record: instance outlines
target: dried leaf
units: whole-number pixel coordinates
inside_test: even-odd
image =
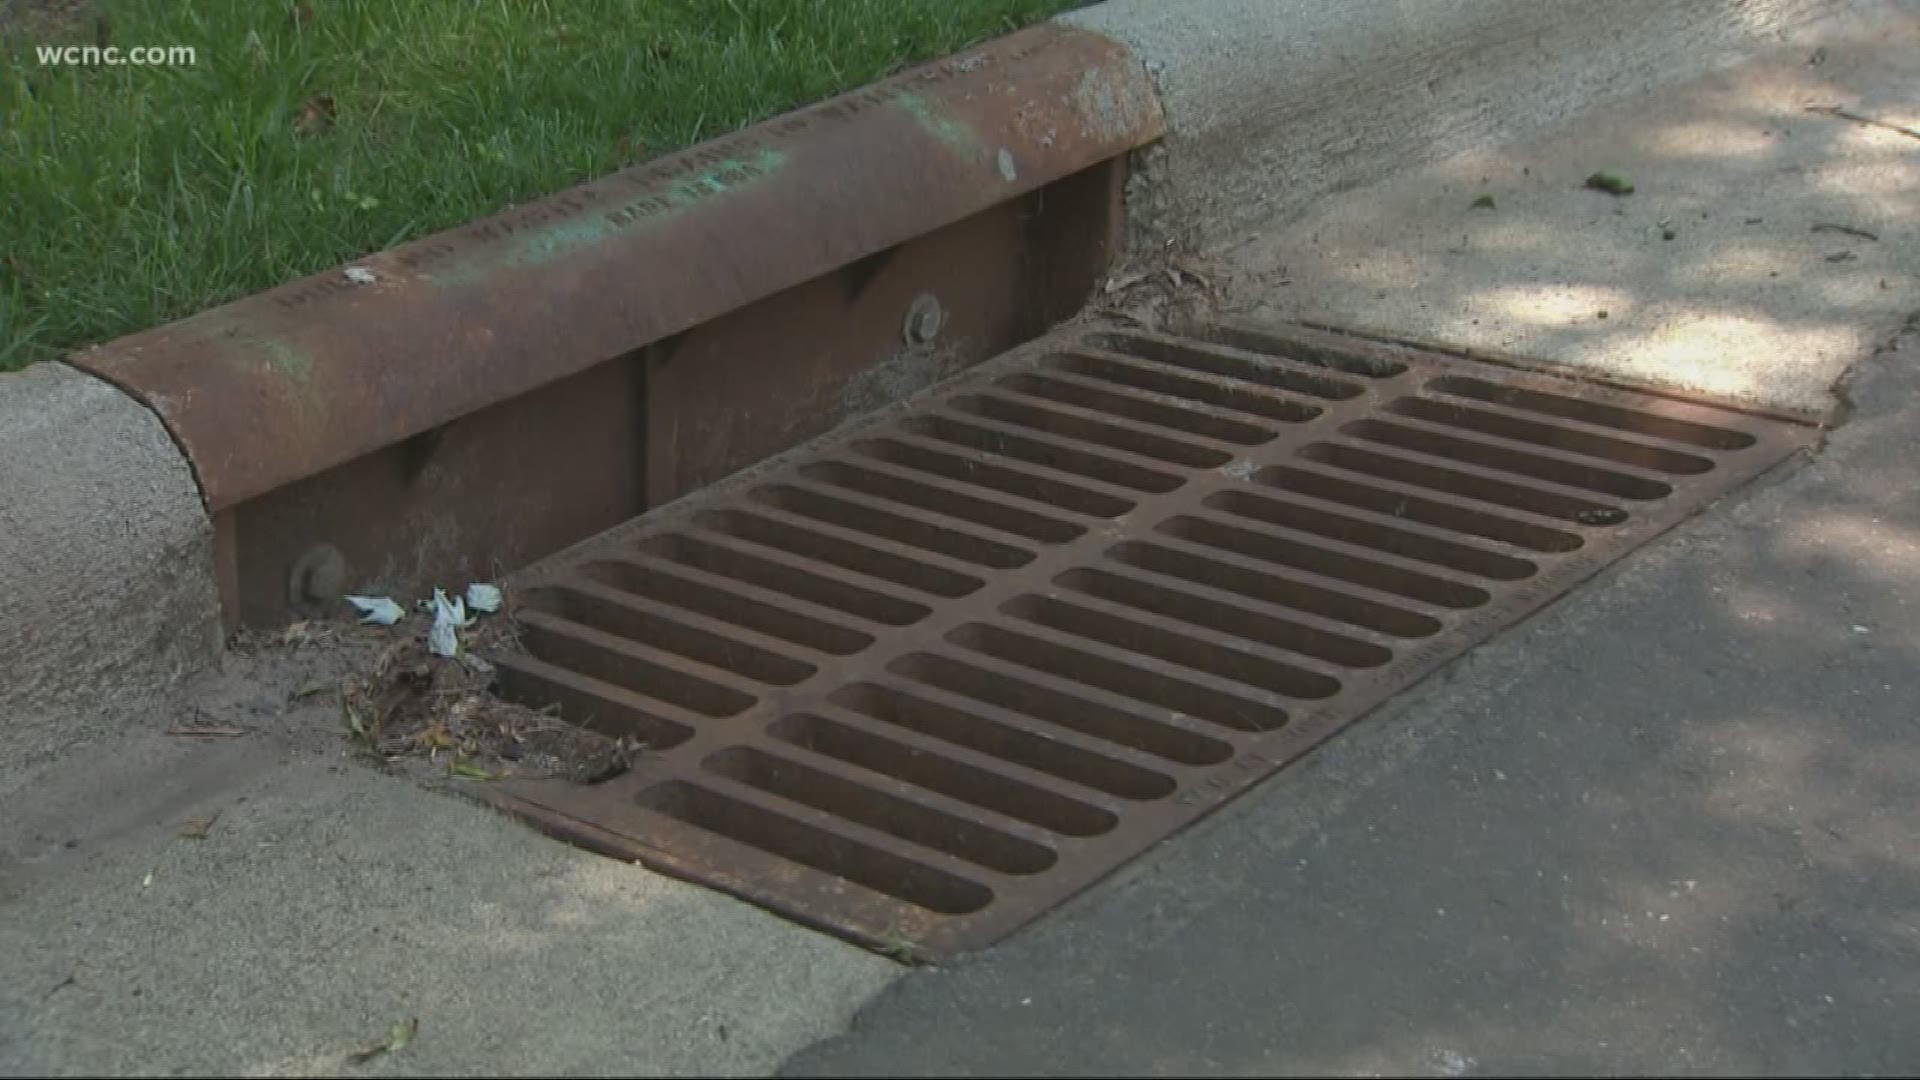
[[[343,715],[352,734],[358,738],[366,740],[371,738],[371,731],[355,701],[357,694],[346,692],[341,695],[341,704]]]
[[[455,745],[455,739],[445,728],[439,718],[435,718],[426,729],[419,733],[416,739],[420,744],[432,750],[448,749]]]
[[[336,102],[330,94],[320,94],[307,99],[302,105],[293,125],[296,132],[302,135],[312,135],[324,133],[333,127],[336,113]]]
[[[204,819],[191,819],[182,824],[175,835],[179,838],[184,839],[202,840],[207,838],[209,831],[220,815],[216,813]]]
[[[365,1063],[384,1054],[396,1053],[407,1046],[418,1029],[418,1018],[410,1018],[392,1025],[383,1043],[349,1055],[349,1062],[356,1065]]]
[[[387,672],[398,659],[409,650],[412,642],[404,638],[388,645],[377,659],[372,670],[372,681],[376,683],[385,678]]]
[[[464,759],[459,759],[452,762],[449,767],[450,775],[471,779],[486,780],[495,780],[500,779],[500,774],[493,772]]]

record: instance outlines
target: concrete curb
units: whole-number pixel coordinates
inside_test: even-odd
[[[864,396],[851,382],[921,341],[902,327],[918,289],[951,314],[920,325],[956,367],[988,358],[1080,309],[1117,250],[1120,183],[1128,153],[1163,133],[1157,98],[1143,66],[1108,36],[1045,23],[697,145],[164,325],[74,353],[67,362],[116,385],[154,409],[190,461],[214,523],[216,568],[227,625],[265,627],[339,611],[341,591],[408,591],[523,564],[858,413]],[[904,370],[908,384],[932,377],[939,363]],[[920,245],[946,244],[939,260],[914,261]],[[758,414],[756,431],[737,430],[728,416]]]
[[[217,513],[554,383],[959,221],[1148,143],[1163,131],[1151,84],[1123,48],[1104,37],[1049,23],[533,201],[178,320],[73,354],[72,364],[127,389],[159,414],[192,461],[211,510]]]
[[[0,768],[0,797],[33,770],[76,745],[124,731],[151,708],[156,695],[217,660],[221,638],[210,525],[191,471],[153,412],[110,385],[55,362],[0,378],[0,573],[0,719],[9,737],[9,752]]]

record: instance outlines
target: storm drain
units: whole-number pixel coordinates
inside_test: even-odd
[[[991,943],[1298,756],[1386,698],[1815,438],[1814,429],[1689,401],[1385,345],[1299,327],[1221,327],[1191,338],[1096,326],[1043,339],[891,412],[750,475],[660,510],[525,574],[519,618],[528,654],[502,664],[503,691],[602,732],[631,735],[651,747],[629,773],[596,786],[519,781],[493,788],[496,799],[573,841],[743,896],[794,918],[883,947],[939,956]]]

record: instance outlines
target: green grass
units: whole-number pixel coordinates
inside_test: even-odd
[[[192,45],[198,62],[180,67],[42,67],[31,45],[50,36],[44,21],[15,19],[1,28],[0,127],[0,372],[157,324],[518,203],[881,77],[906,63],[947,53],[1061,10],[1066,0],[305,0],[303,19],[277,0],[119,0],[111,9],[111,45]],[[92,17],[66,17],[71,40],[92,42],[97,32]],[[70,0],[13,0],[43,15]]]

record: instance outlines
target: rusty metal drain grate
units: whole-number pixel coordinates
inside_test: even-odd
[[[569,839],[735,893],[825,929],[934,957],[991,943],[1288,762],[1386,698],[1815,438],[1815,429],[1699,403],[1385,345],[1299,327],[1217,327],[1195,337],[1087,327],[1043,339],[864,425],[632,523],[521,575],[525,656],[501,665],[503,691],[601,731],[632,734],[652,747],[632,772],[597,786],[518,781],[491,789],[495,798]]]

